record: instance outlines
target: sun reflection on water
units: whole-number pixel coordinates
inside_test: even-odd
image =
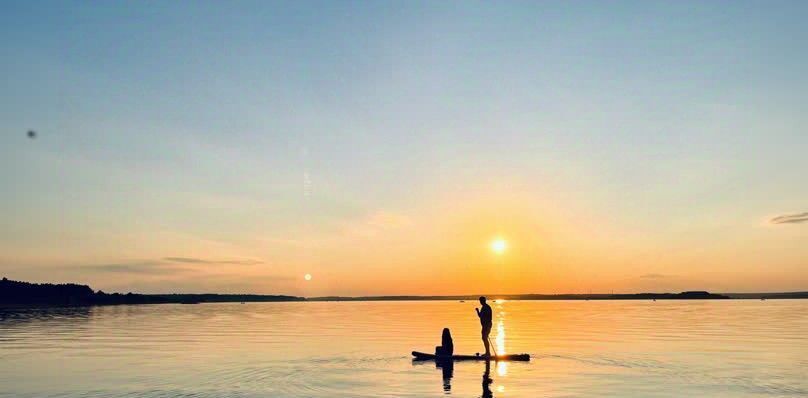
[[[505,341],[505,331],[504,324],[502,319],[499,319],[497,325],[497,334],[495,340],[496,350],[498,354],[502,355],[506,354]]]
[[[497,334],[494,341],[497,354],[502,355],[507,354],[505,343],[505,338],[506,336],[504,322],[504,318],[505,312],[500,310],[501,306],[501,303],[497,303],[498,312],[497,313]],[[497,364],[497,373],[500,377],[507,375],[508,365],[507,361],[499,361]]]
[[[500,361],[498,362],[497,363],[497,374],[500,376],[505,376],[507,375],[508,367],[508,362],[506,361]]]

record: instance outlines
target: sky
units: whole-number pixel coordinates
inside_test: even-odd
[[[312,296],[347,295],[627,292],[702,290],[728,292],[808,290],[808,102],[807,2],[794,1],[434,2],[339,1],[129,2],[5,1],[0,23],[0,277],[39,282],[79,282],[110,292],[240,292]],[[508,243],[500,254],[490,248],[496,238]]]

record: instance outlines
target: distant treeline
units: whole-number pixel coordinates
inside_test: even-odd
[[[512,294],[484,294],[489,298],[511,300],[688,300],[711,299],[808,299],[808,292],[755,293],[725,293],[717,294],[704,291],[688,291],[679,293],[648,293],[626,294]],[[330,296],[307,298],[307,301],[404,301],[427,300],[457,300],[462,301],[469,300],[476,301],[480,295],[454,295],[452,296],[368,296],[354,297]]]
[[[69,306],[174,303],[188,304],[222,302],[277,302],[300,301],[405,301],[428,300],[477,300],[479,295],[432,296],[376,296],[350,297],[332,296],[308,298],[282,295],[230,294],[153,294],[115,293],[109,294],[102,291],[95,292],[88,285],[72,284],[40,284],[9,280],[4,277],[0,282],[0,306],[35,305]],[[493,299],[520,300],[682,300],[705,299],[787,299],[808,298],[808,292],[762,293],[734,293],[716,294],[703,291],[688,291],[679,293],[600,294],[558,294],[554,295],[538,294],[502,295],[495,294],[485,295]]]
[[[781,292],[759,293],[723,293],[733,299],[804,299],[808,298],[808,291],[804,291],[802,292]]]
[[[248,302],[304,301],[304,298],[291,296],[278,295],[204,294],[176,294],[154,295],[128,293],[124,294],[116,293],[108,294],[102,291],[95,292],[88,285],[70,284],[39,284],[10,280],[3,278],[0,282],[0,305],[46,305],[69,306],[95,305],[136,304],[149,304],[172,303],[192,304],[206,302]]]
[[[490,298],[510,300],[626,300],[685,299],[689,300],[696,299],[728,299],[732,297],[724,295],[711,293],[704,291],[689,291],[678,293],[649,293],[627,294],[556,294],[552,295],[544,294],[520,294],[516,295],[500,294],[484,295]],[[307,301],[399,301],[422,300],[477,300],[480,295],[461,295],[457,296],[377,296],[349,297],[331,296],[308,298]]]

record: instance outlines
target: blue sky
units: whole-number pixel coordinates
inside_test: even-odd
[[[618,287],[626,289],[706,287],[734,290],[805,289],[806,224],[771,225],[771,217],[808,211],[806,105],[808,58],[805,2],[681,2],[6,2],[0,21],[3,88],[0,92],[0,181],[5,191],[0,200],[0,273],[21,279],[90,281],[99,287],[153,291],[211,289],[316,293],[370,293],[406,265],[381,260],[398,249],[408,265],[422,270],[405,286],[417,292],[452,240],[437,232],[457,217],[482,218],[492,208],[519,208],[534,218],[560,220],[547,227],[542,220],[524,230],[542,230],[565,241],[544,261],[520,257],[518,269],[544,269],[540,282],[502,288],[531,291]],[[173,276],[164,258],[196,257],[213,266]],[[492,235],[522,216],[509,210],[490,217]],[[152,264],[137,273],[104,274],[102,265]],[[633,278],[651,273],[682,279],[660,287]],[[317,286],[299,281],[303,272],[313,272]],[[250,270],[228,268],[232,261],[250,263]],[[263,276],[265,285],[251,284],[244,275]],[[349,279],[356,271],[374,276],[360,282]],[[598,276],[591,280],[571,278],[582,272]],[[24,137],[29,128],[40,133],[34,141]],[[435,233],[432,243],[411,238]]]

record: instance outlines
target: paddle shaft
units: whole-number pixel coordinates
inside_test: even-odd
[[[489,346],[493,349],[495,357],[496,356],[498,356],[497,352],[496,351],[494,343],[491,341],[490,336],[487,336],[489,344]]]

